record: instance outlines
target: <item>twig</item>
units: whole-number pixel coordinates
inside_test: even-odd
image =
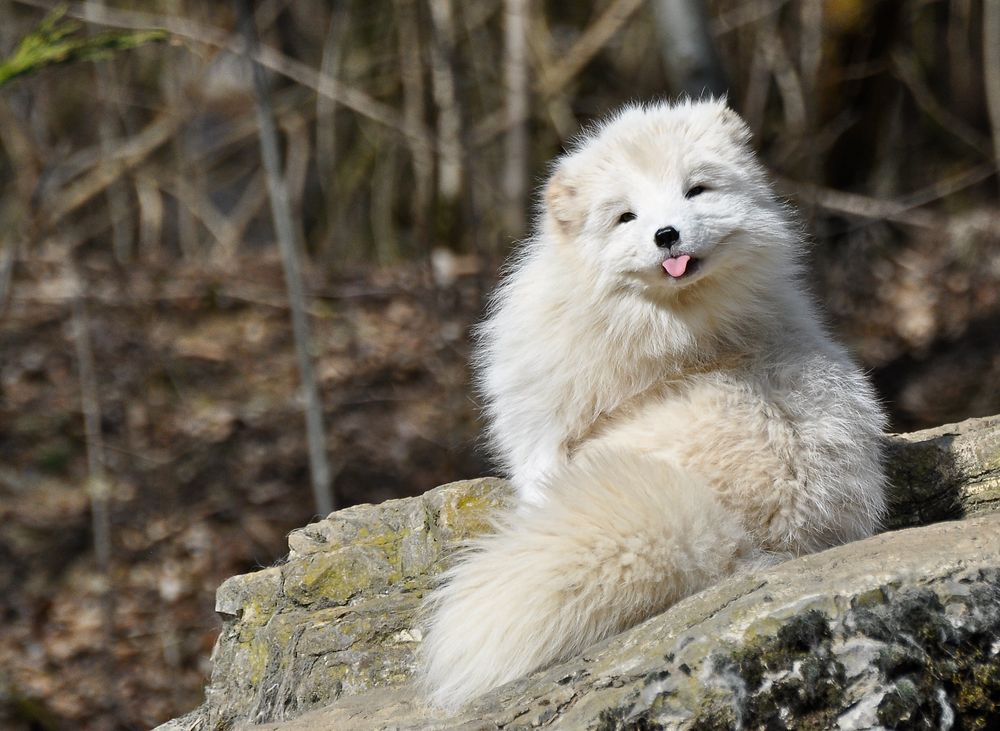
[[[910,207],[922,206],[953,194],[987,179],[996,173],[996,169],[992,163],[984,163],[972,167],[950,176],[939,180],[933,184],[897,199],[897,202]]]
[[[87,203],[127,172],[137,166],[158,148],[172,138],[184,121],[172,112],[160,116],[148,125],[139,133],[122,144],[114,155],[102,160],[87,174],[65,187],[43,211],[42,218],[44,226],[53,228],[66,216]]]
[[[220,244],[224,242],[228,243],[236,240],[237,234],[233,229],[231,220],[218,209],[204,190],[192,185],[178,185],[175,178],[174,185],[166,184],[160,184],[160,189],[174,197],[194,220],[200,222],[214,240]],[[224,254],[231,250],[225,246],[220,246]]]
[[[247,60],[252,69],[261,148],[275,228],[281,253],[292,316],[293,331],[305,404],[307,438],[313,491],[318,513],[325,516],[333,511],[335,505],[331,487],[331,473],[327,455],[321,405],[310,352],[311,336],[306,312],[296,228],[292,221],[287,189],[282,175],[276,123],[268,92],[266,79],[261,64],[254,60],[257,40],[248,0],[235,0],[241,30],[245,43]]]
[[[238,247],[248,226],[258,214],[268,198],[265,176],[259,172],[251,178],[238,201],[228,215],[229,223],[227,230],[231,238],[220,241],[220,247],[223,257],[232,257],[237,253]]]
[[[720,36],[761,20],[778,11],[790,0],[772,0],[765,2],[758,0],[748,0],[733,8],[719,13],[711,23],[713,35]]]
[[[882,200],[867,196],[835,190],[807,183],[777,178],[778,187],[787,194],[795,196],[810,204],[829,211],[867,219],[886,220],[927,229],[939,230],[944,228],[944,220],[936,214],[891,201]]]
[[[867,219],[886,220],[927,229],[945,230],[949,221],[936,213],[919,208],[983,181],[996,173],[991,163],[978,165],[894,200],[889,201],[863,195],[839,191],[785,178],[776,178],[777,185],[784,193],[795,196],[829,211]],[[988,217],[980,228],[995,230],[994,219]]]

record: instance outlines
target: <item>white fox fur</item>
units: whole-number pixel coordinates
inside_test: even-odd
[[[424,648],[424,678],[432,703],[452,709],[487,690],[562,658],[650,616],[731,573],[871,535],[885,510],[881,454],[884,417],[866,378],[825,331],[801,282],[802,233],[774,194],[750,147],[747,126],[721,101],[629,106],[586,134],[557,163],[547,185],[536,233],[523,248],[495,295],[481,332],[477,363],[496,454],[518,489],[519,507],[464,551],[428,601],[429,629]],[[669,249],[655,243],[656,232],[670,226],[680,235]],[[668,275],[667,258],[682,256],[693,269]]]

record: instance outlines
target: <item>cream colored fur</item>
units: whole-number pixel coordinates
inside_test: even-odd
[[[472,542],[428,601],[429,630],[424,649],[424,680],[433,703],[452,708],[501,683],[571,655],[733,572],[872,534],[884,510],[881,440],[884,417],[863,374],[828,336],[800,282],[801,233],[772,191],[751,149],[745,124],[720,101],[628,107],[583,137],[557,164],[548,182],[536,235],[527,242],[498,291],[480,333],[479,373],[497,457],[513,479],[521,499],[516,513],[499,517],[497,532]],[[699,260],[698,270],[680,280],[666,276],[653,233],[666,225],[681,231],[676,250]]]

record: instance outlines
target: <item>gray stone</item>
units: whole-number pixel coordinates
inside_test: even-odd
[[[426,591],[461,540],[489,529],[489,514],[512,499],[509,487],[502,480],[487,478],[445,485],[420,497],[348,508],[289,535],[290,557],[279,566],[227,580],[218,591],[216,607],[224,622],[213,656],[213,675],[202,707],[160,729],[202,731],[271,723],[270,728],[584,728],[727,728],[739,722],[771,728],[858,728],[960,718],[971,729],[987,713],[1000,713],[997,646],[984,638],[999,636],[1000,517],[990,513],[1000,507],[1000,416],[894,437],[889,449],[894,528],[954,518],[967,520],[892,533],[783,564],[755,577],[732,579],[699,594],[573,660],[498,689],[451,719],[423,707],[411,686],[415,654],[421,638],[416,611]]]
[[[290,555],[281,565],[226,580],[217,592],[216,607],[224,623],[213,654],[213,670],[204,705],[197,711],[160,728],[178,731],[177,723],[193,724],[192,729],[229,729],[238,720],[268,721],[291,717],[301,712],[369,689],[396,686],[410,677],[420,636],[414,617],[424,592],[430,587],[448,554],[465,539],[487,529],[489,514],[508,502],[512,494],[505,482],[492,477],[444,485],[416,498],[388,501],[378,506],[359,505],[335,513],[289,535]]]
[[[289,721],[254,728],[288,731],[331,729],[522,729],[542,727],[566,729],[684,728],[853,729],[885,727],[942,728],[961,718],[963,728],[988,728],[1000,713],[1000,514],[894,532],[782,564],[757,576],[730,580],[677,604],[673,608],[571,660],[491,692],[452,718],[424,707],[410,684],[371,691]]]

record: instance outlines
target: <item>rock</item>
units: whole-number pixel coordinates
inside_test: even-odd
[[[891,447],[893,526],[903,526],[968,515],[968,519],[894,532],[792,561],[755,576],[730,579],[591,649],[585,655],[495,690],[458,716],[446,717],[422,706],[411,684],[415,653],[421,637],[414,613],[450,553],[463,539],[487,529],[489,513],[512,498],[504,481],[489,478],[449,484],[416,498],[352,507],[290,534],[290,556],[282,565],[227,580],[219,589],[216,608],[225,621],[213,656],[214,670],[202,708],[160,727],[165,731],[219,730],[261,724],[273,729],[480,728],[549,726],[555,728],[730,728],[740,723],[771,728],[860,728],[930,723],[934,729],[957,717],[965,728],[978,728],[1000,710],[1000,554],[1000,478],[1000,418],[994,417],[897,437]]]
[[[204,705],[194,713],[160,727],[164,731],[231,728],[236,721],[266,721],[291,717],[298,713],[373,688],[395,686],[409,678],[413,668],[414,649],[421,637],[413,619],[417,608],[448,552],[464,539],[488,529],[488,515],[512,497],[503,480],[484,478],[441,486],[419,497],[348,508],[290,534],[288,559],[279,566],[226,580],[217,592],[216,609],[224,621],[213,655],[213,670]]]
[[[1000,414],[896,436],[890,440],[887,467],[891,483],[890,496],[892,510],[887,527],[899,528],[958,518],[1000,510]]]

